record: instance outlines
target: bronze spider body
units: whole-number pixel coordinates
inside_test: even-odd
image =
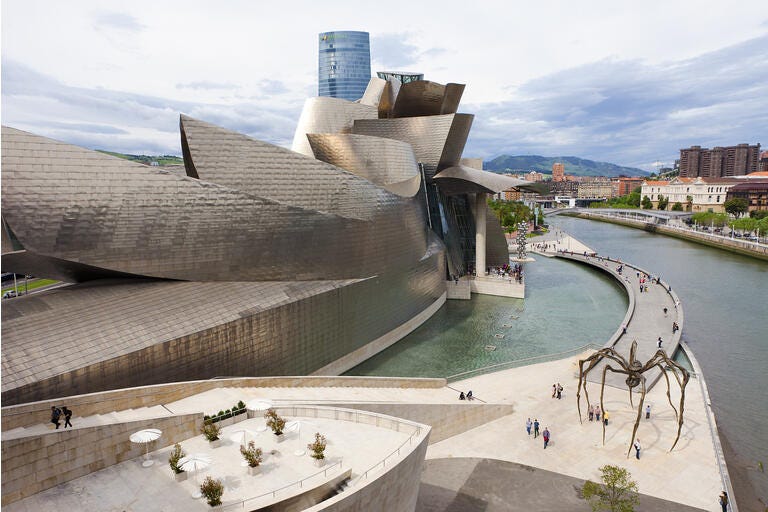
[[[636,359],[637,343],[635,339],[632,343],[628,361],[612,348],[605,348],[596,352],[584,360],[579,360],[579,383],[577,391],[577,406],[581,423],[582,419],[580,407],[580,394],[583,385],[586,400],[589,407],[589,400],[586,383],[587,374],[604,358],[616,363],[620,368],[614,368],[608,363],[603,369],[601,384],[600,407],[604,415],[605,411],[603,400],[606,375],[608,371],[626,375],[626,383],[629,391],[630,403],[633,407],[632,390],[641,385],[641,396],[637,416],[627,454],[629,457],[641,417],[646,391],[646,377],[642,374],[655,367],[659,368],[666,381],[667,387],[667,398],[675,414],[678,424],[677,435],[670,451],[674,448],[678,442],[683,422],[683,414],[685,394],[685,389],[690,377],[689,372],[680,365],[668,357],[665,351],[659,349],[649,361],[643,364]],[[669,378],[663,365],[667,365],[671,370],[681,390],[679,413],[673,404],[671,399]],[[603,420],[603,445],[605,441],[605,424]],[[586,370],[583,366],[588,363]]]

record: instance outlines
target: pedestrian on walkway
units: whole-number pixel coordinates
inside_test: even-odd
[[[527,435],[530,436],[531,432],[532,423],[530,418],[528,418],[525,425],[526,425],[526,427]]]
[[[608,426],[608,413],[605,411],[603,411],[603,421],[605,426]]]
[[[547,426],[544,430],[543,433],[544,445],[544,449],[546,449],[550,439],[550,433]]]
[[[596,405],[595,408],[595,419],[598,423],[600,420],[601,410],[599,405]]]
[[[668,310],[667,307],[664,307],[663,310],[664,316],[667,317]]]
[[[594,406],[590,405],[588,412],[588,417],[590,422],[593,421],[594,417]]]
[[[646,419],[650,419],[651,408],[650,404],[648,404],[645,411],[646,413]]]
[[[554,398],[556,397],[557,389],[557,384],[553,384],[552,387],[552,393],[551,397]]]
[[[539,433],[539,429],[540,425],[538,419],[535,419],[534,422],[534,438],[538,437]]]
[[[641,445],[639,439],[636,439],[634,443],[634,447],[636,451],[636,457],[639,461],[640,457]]]
[[[560,383],[557,383],[557,387],[556,389],[557,391],[556,396],[557,394],[557,399],[561,399],[562,395],[563,387]]]
[[[71,422],[72,411],[65,406],[64,407],[63,405],[62,410],[65,420],[64,427],[67,428],[67,426],[71,427],[73,426]]]
[[[728,496],[726,491],[722,491],[721,495],[719,497],[719,502],[722,508],[722,512],[727,512],[728,505],[729,503]]]
[[[658,340],[658,347],[660,350],[663,342],[663,341],[661,337],[659,335]]]
[[[51,418],[50,422],[54,424],[55,424],[55,429],[59,429],[60,425],[60,421],[61,411],[60,409],[52,405],[51,410]]]

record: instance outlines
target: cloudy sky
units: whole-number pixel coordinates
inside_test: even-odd
[[[653,161],[673,162],[682,147],[758,143],[768,147],[768,4],[763,0],[732,0],[727,3],[647,0],[639,2],[551,0],[529,1],[342,1],[136,0],[129,2],[74,0],[2,0],[2,124],[87,147],[146,154],[179,154],[178,115],[182,113],[288,147],[305,98],[317,94],[317,33],[332,30],[370,31],[373,68],[420,71],[431,81],[467,83],[460,111],[477,114],[465,155],[492,158],[501,154],[571,155],[652,170]]]

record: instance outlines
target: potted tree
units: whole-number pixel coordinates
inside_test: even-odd
[[[267,420],[266,424],[273,432],[276,437],[277,442],[280,443],[284,440],[283,430],[285,426],[285,420],[278,415],[274,409],[270,408],[266,412],[264,416]]]
[[[315,464],[317,467],[321,467],[325,464],[325,460],[324,451],[326,449],[327,443],[326,438],[319,433],[315,433],[315,441],[307,445],[307,448],[313,452],[309,455],[315,459]]]
[[[220,480],[207,476],[206,478],[200,487],[200,491],[207,501],[210,506],[222,505],[221,497],[223,496],[224,486]]]
[[[168,461],[171,468],[174,474],[175,482],[180,482],[186,480],[187,476],[186,472],[178,466],[179,460],[187,455],[186,454],[179,443],[176,443],[173,449],[170,453]]]
[[[221,442],[219,437],[220,433],[220,427],[210,420],[204,422],[201,431],[206,439],[208,440],[211,448],[216,448],[220,446]]]
[[[260,473],[260,465],[262,461],[262,452],[261,448],[257,448],[254,441],[249,441],[247,448],[240,445],[240,451],[248,465],[248,474],[252,476]]]

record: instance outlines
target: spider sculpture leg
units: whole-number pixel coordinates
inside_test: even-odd
[[[582,422],[580,407],[580,392],[583,385],[588,408],[590,405],[587,388],[587,374],[596,367],[601,361],[604,358],[614,361],[623,368],[628,368],[628,364],[624,358],[618,354],[611,348],[602,349],[583,360],[579,360],[579,384],[577,390],[577,407],[579,414],[580,422]],[[585,362],[590,362],[585,371],[583,367]]]
[[[607,371],[609,370],[615,373],[629,375],[628,371],[616,369],[613,368],[609,365],[607,363],[603,370],[600,400],[600,407],[603,415],[602,428],[602,434],[603,446],[605,439],[605,417],[604,396],[605,380]]]
[[[646,378],[642,375],[640,375],[642,389],[641,390],[641,396],[637,413],[637,415],[632,434],[629,445],[629,448],[627,454],[627,458],[629,458],[633,445],[638,427],[641,420],[643,404],[646,393]]]
[[[686,369],[668,357],[664,350],[659,350],[649,362],[645,364],[644,371],[657,365],[666,379],[667,387],[667,397],[669,402],[675,413],[678,424],[677,435],[670,451],[674,449],[679,439],[683,422],[683,417],[685,393],[685,389],[690,379],[690,375]],[[679,412],[674,406],[671,399],[671,389],[668,376],[662,364],[662,362],[670,367],[675,378],[681,390],[680,407]],[[682,376],[682,380],[678,375],[678,371]]]

